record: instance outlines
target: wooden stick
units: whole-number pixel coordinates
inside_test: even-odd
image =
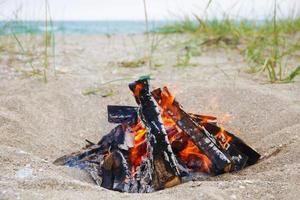
[[[155,100],[152,96],[149,90],[149,84],[147,79],[143,79],[132,83],[129,86],[135,97],[137,102],[140,106],[140,113],[141,119],[148,131],[147,138],[148,145],[149,151],[149,158],[154,169],[152,183],[155,189],[161,189],[166,187],[170,185],[179,184],[180,182],[180,175],[179,170],[177,166],[178,162],[173,152],[168,140],[166,131],[163,124],[159,109]]]

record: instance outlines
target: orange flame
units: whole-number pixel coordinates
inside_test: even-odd
[[[164,126],[167,127],[172,127],[176,125],[176,124],[172,118],[166,115],[162,109],[161,110],[161,114]]]
[[[199,169],[197,169],[197,171],[206,172],[210,172],[211,162],[207,156],[202,153],[201,152],[197,146],[190,140],[188,140],[188,143],[185,149],[184,149],[179,153],[181,160],[182,160],[187,163],[191,161],[191,159],[198,159],[201,161],[201,165]]]
[[[215,138],[219,141],[223,148],[227,150],[229,148],[231,140],[232,140],[232,137],[226,133],[226,132],[223,127],[221,127],[219,132],[215,135]]]
[[[171,113],[175,113],[177,119],[180,120],[181,118],[180,112],[179,112],[177,107],[175,106],[171,106],[174,102],[175,98],[174,94],[173,96],[165,86],[161,92],[161,105],[162,109],[166,109],[167,108],[173,112]]]
[[[192,170],[210,173],[211,162],[207,156],[201,152],[201,150],[195,145],[191,139],[186,139],[182,144],[183,145],[181,150],[179,149],[177,153],[178,158],[189,167],[189,165],[194,165],[190,163],[198,163],[190,168]],[[162,99],[161,114],[162,120],[168,134],[168,138],[171,145],[176,140],[180,142],[180,138],[186,138],[185,133],[177,127],[175,122],[168,114],[165,110],[166,107],[176,109],[171,111],[176,114],[176,118],[180,119],[179,113],[175,107],[171,106],[174,102],[175,97],[165,88],[164,88],[161,94]],[[142,162],[143,157],[147,156],[147,147],[146,136],[147,130],[140,121],[131,128],[133,132],[134,136],[134,145],[130,151],[130,159],[132,166],[132,170],[135,171],[136,169]],[[134,91],[134,95],[138,95],[143,87],[142,84],[137,84]],[[196,165],[197,169],[194,168]]]
[[[130,160],[133,167],[133,172],[142,162],[142,158],[147,155],[147,150],[146,135],[147,131],[140,121],[135,126],[131,128],[133,132],[134,136],[134,145],[130,152]],[[203,154],[199,149],[192,141],[191,139],[188,139],[187,144],[178,154],[179,159],[183,162],[188,165],[188,163],[197,161],[201,162],[198,169],[196,171],[206,172],[210,172],[211,162],[206,155]],[[162,114],[163,123],[165,127],[173,130],[177,134],[169,134],[168,136],[170,144],[171,143],[179,138],[178,137],[182,136],[183,132],[179,132],[178,128],[176,127],[176,123],[168,116],[163,113]]]
[[[167,88],[164,87],[161,93],[162,103],[162,107],[164,108],[168,106],[168,105],[172,105],[175,99],[175,96],[170,93],[167,89]]]
[[[138,122],[135,126],[131,128],[133,132],[134,136],[134,145],[131,150],[130,153],[130,158],[131,164],[132,164],[134,169],[141,164],[142,160],[142,157],[146,155],[147,153],[147,145],[145,139],[146,133],[147,131],[145,127],[144,128],[141,122]]]
[[[134,96],[139,96],[141,91],[143,88],[143,84],[139,83],[138,85],[137,83],[134,89]]]

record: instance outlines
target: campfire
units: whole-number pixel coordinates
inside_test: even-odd
[[[88,144],[80,151],[59,158],[53,163],[60,165],[79,168],[88,172],[96,184],[105,188],[117,191],[135,193],[147,193],[174,186],[198,177],[213,176],[228,172],[238,171],[257,162],[261,155],[238,137],[218,126],[216,117],[187,113],[170,92],[167,87],[157,89],[150,91],[148,79],[141,79],[129,84],[138,106],[124,106],[108,105],[108,122],[119,124],[96,144],[86,140]]]

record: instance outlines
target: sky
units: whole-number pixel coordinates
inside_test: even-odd
[[[187,16],[197,15],[201,17],[214,18],[224,18],[224,16],[231,18],[256,19],[263,19],[272,15],[273,8],[275,0],[213,0],[207,10],[207,5],[210,0],[146,0],[148,14],[149,20],[172,20],[181,19]],[[145,17],[143,4],[143,0],[48,0],[52,20],[144,20]],[[46,0],[0,0],[0,20],[8,20],[16,18],[23,20],[43,20],[45,15],[45,4]],[[300,0],[277,0],[279,17],[291,17],[300,14]]]

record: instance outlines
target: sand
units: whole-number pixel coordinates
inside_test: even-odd
[[[145,66],[138,68],[120,68],[118,62],[137,58],[146,54],[144,35],[131,35],[127,36],[61,36],[56,38],[56,77],[51,64],[48,74],[48,84],[44,83],[35,77],[23,77],[13,69],[24,66],[24,59],[20,58],[15,60],[7,53],[1,53],[0,59],[0,199],[152,199],[300,199],[300,80],[289,84],[264,84],[263,78],[250,75],[244,72],[247,65],[240,55],[233,51],[212,48],[191,60],[196,66],[183,68],[173,66],[176,61],[176,52],[170,47],[170,43],[180,40],[180,36],[172,36],[164,40],[155,54],[155,62],[163,66],[151,69]],[[127,86],[128,81],[119,81],[105,86],[99,94],[83,96],[82,91],[99,83],[119,78],[143,75],[150,72],[155,79],[151,81],[153,87],[167,85],[187,111],[217,116],[225,128],[237,134],[263,155],[272,155],[255,165],[236,173],[226,174],[203,181],[190,182],[168,189],[150,194],[126,194],[107,190],[94,185],[89,176],[80,170],[51,164],[58,157],[77,150],[85,145],[84,138],[96,142],[114,126],[107,122],[106,104],[135,105],[134,100]],[[101,96],[112,91],[114,95],[107,97]]]

